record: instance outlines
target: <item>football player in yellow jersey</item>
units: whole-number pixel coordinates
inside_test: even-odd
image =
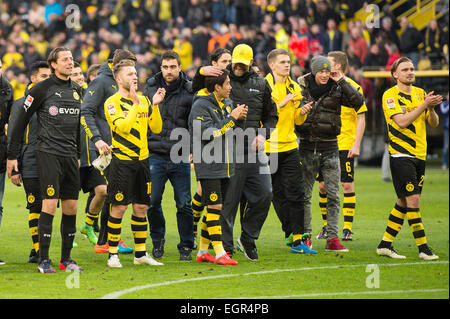
[[[360,155],[360,146],[365,128],[365,112],[367,112],[367,107],[364,103],[358,111],[345,105],[341,106],[341,132],[338,136],[338,143],[341,173],[341,185],[344,197],[343,209],[344,223],[342,240],[347,241],[352,240],[352,232],[353,218],[355,213],[356,199],[356,195],[354,185],[354,159]],[[326,238],[326,232],[327,220],[326,216],[327,210],[327,196],[323,179],[320,172],[318,177],[319,183],[319,205],[324,224],[322,230],[316,237],[316,239]],[[333,51],[328,53],[328,59],[330,60],[332,69],[340,69],[344,75],[348,65],[348,59],[345,53],[340,51]],[[350,83],[363,95],[362,88],[354,81],[350,77],[345,77],[346,81]]]
[[[397,254],[393,248],[392,243],[401,228],[406,217],[419,251],[419,258],[426,260],[434,260],[440,258],[428,247],[420,212],[420,198],[425,176],[425,165],[427,144],[426,137],[426,123],[433,127],[437,127],[439,123],[439,118],[433,107],[442,103],[442,96],[434,95],[433,91],[427,94],[423,89],[413,86],[415,79],[414,66],[410,58],[402,57],[394,62],[391,69],[392,77],[397,81],[397,85],[387,90],[382,96],[383,109],[386,121],[389,140],[390,165],[393,183],[398,199],[389,216],[386,230],[381,241],[376,250],[377,254],[398,259],[403,259],[407,257]]]
[[[268,154],[271,168],[273,196],[272,202],[282,225],[282,229],[285,233],[285,238],[292,237],[291,253],[310,254],[318,254],[305,243],[311,235],[304,233],[304,196],[301,167],[295,125],[301,125],[305,120],[313,102],[301,106],[301,88],[290,76],[291,59],[288,51],[284,49],[274,49],[267,55],[267,61],[271,71],[265,78],[271,88],[272,97],[278,108],[278,121],[275,129],[266,142],[265,149]]]
[[[135,250],[134,264],[163,265],[149,256],[146,251],[146,241],[148,224],[146,216],[147,210],[150,200],[151,183],[148,157],[149,153],[147,137],[148,127],[157,134],[162,130],[162,121],[158,106],[164,98],[165,90],[160,88],[153,97],[152,106],[146,97],[137,94],[137,74],[134,61],[123,60],[113,67],[113,73],[118,86],[118,92],[108,98],[105,102],[105,115],[111,129],[112,143],[112,158],[110,166],[110,172],[109,182],[107,187],[108,199],[112,206],[108,222],[108,234],[109,252],[108,267],[122,268],[118,255],[118,247],[122,225],[122,218],[129,204],[132,204],[131,228],[134,236]]]

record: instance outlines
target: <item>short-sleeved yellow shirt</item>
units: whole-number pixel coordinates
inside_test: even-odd
[[[426,159],[427,144],[426,135],[426,121],[428,114],[428,109],[424,112],[413,122],[408,127],[401,129],[391,117],[397,114],[404,114],[412,111],[423,103],[426,93],[423,89],[413,86],[410,93],[403,92],[396,85],[386,91],[383,95],[382,100],[383,109],[387,125],[389,141],[389,153],[392,155],[414,157],[422,160]]]

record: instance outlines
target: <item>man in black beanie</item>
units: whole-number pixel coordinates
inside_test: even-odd
[[[349,251],[338,241],[338,226],[340,205],[339,198],[340,169],[337,137],[340,133],[341,127],[341,104],[353,108],[357,111],[364,103],[364,97],[346,81],[341,70],[331,71],[331,62],[324,56],[315,56],[311,61],[311,72],[299,78],[298,82],[301,87],[304,103],[314,102],[306,120],[302,125],[295,127],[300,137],[300,144],[299,148],[304,180],[305,201],[305,218],[311,219],[311,196],[314,183],[318,172],[321,171],[325,181],[327,197],[327,243],[325,249],[329,251]]]

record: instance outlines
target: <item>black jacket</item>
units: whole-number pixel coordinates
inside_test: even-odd
[[[301,103],[305,104],[311,101],[315,102],[305,121],[302,125],[295,127],[300,137],[300,147],[305,149],[328,150],[338,149],[337,144],[337,137],[340,133],[341,127],[341,105],[354,108],[357,112],[364,102],[363,96],[349,83],[343,78],[337,82],[330,79],[326,85],[319,87],[315,82],[314,76],[310,73],[298,78],[298,82],[302,90],[303,99]],[[323,92],[319,96],[313,97],[316,95],[315,91]]]
[[[19,154],[24,131],[33,114],[37,112],[38,124],[37,144],[36,150],[60,156],[80,158],[80,121],[81,89],[79,85],[69,79],[67,81],[59,79],[54,74],[47,79],[37,84],[31,88],[16,116],[9,121],[8,148],[8,159],[17,159]]]
[[[37,129],[38,125],[37,120],[37,115],[35,112],[31,117],[27,127],[24,132],[19,154],[18,161],[19,172],[12,172],[15,173],[20,173],[22,176],[22,178],[39,178],[38,173],[36,160],[35,155],[35,151],[37,143]],[[23,97],[15,101],[11,109],[11,118],[14,118],[19,115],[23,106],[25,99],[29,92],[29,86],[28,86]]]
[[[159,106],[163,125],[162,130],[159,134],[155,134],[149,130],[148,137],[148,142],[149,152],[161,155],[170,155],[171,148],[175,143],[179,143],[180,139],[170,139],[172,131],[176,128],[183,128],[188,129],[189,125],[188,120],[192,105],[193,99],[192,82],[189,80],[184,72],[180,72],[179,79],[169,86],[166,85],[161,72],[148,79],[145,87],[143,91],[143,95],[148,97],[151,101],[158,88],[164,87],[167,91],[163,101]],[[178,154],[185,156],[187,160],[189,153],[185,154]],[[189,148],[189,145],[184,146]]]
[[[195,95],[192,107],[189,117],[189,129],[191,138],[193,159],[195,172],[197,179],[220,179],[232,177],[234,173],[234,141],[232,129],[235,128],[238,121],[229,115],[233,108],[231,99],[223,99],[223,107],[220,107],[213,93],[208,95]]]
[[[6,123],[8,123],[12,105],[14,100],[13,95],[13,90],[11,85],[5,77],[0,75],[0,173],[3,173],[6,169],[7,142],[4,128]]]
[[[230,72],[230,81],[232,88],[230,97],[235,107],[239,104],[246,104],[248,107],[248,111],[246,120],[241,122],[244,130],[250,128],[255,129],[262,128],[266,129],[265,134],[266,132],[265,138],[270,139],[271,130],[275,129],[278,121],[278,112],[276,104],[272,99],[270,87],[266,80],[254,72],[252,68],[242,76],[238,77],[233,74],[230,63],[227,68]],[[246,147],[244,151],[248,151]]]
[[[109,64],[111,60],[102,64],[99,70],[97,77],[89,83],[83,98],[83,102],[81,106],[81,123],[85,122],[86,126],[90,132],[86,132],[90,138],[94,143],[101,139],[110,146],[112,142],[110,128],[105,116],[104,106],[104,102],[117,91],[118,88]],[[91,150],[96,151],[97,150],[94,144],[89,145]]]

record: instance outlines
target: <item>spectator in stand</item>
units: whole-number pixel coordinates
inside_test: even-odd
[[[324,50],[323,49],[323,40],[322,36],[320,32],[320,28],[319,24],[316,23],[311,26],[310,31],[308,36],[309,40],[308,42],[309,46],[309,51],[310,57],[316,56],[318,55],[322,55]]]
[[[23,57],[26,69],[29,70],[32,64],[43,59],[34,46],[33,44],[27,43],[25,46],[25,50],[23,54]]]
[[[93,5],[87,7],[85,16],[83,16],[83,24],[82,22],[83,27],[82,28],[84,32],[88,33],[97,31],[99,27],[99,19],[98,14],[97,7]]]
[[[364,63],[366,55],[367,55],[368,48],[366,40],[362,37],[361,32],[359,28],[355,26],[350,30],[351,38],[351,39],[348,44],[352,48],[355,55],[358,56],[361,64]]]
[[[432,64],[440,64],[443,57],[444,51],[448,51],[448,33],[441,29],[436,20],[431,20],[425,32],[424,41],[425,51],[430,60]],[[447,49],[443,48],[447,47]]]
[[[266,59],[267,56],[269,52],[276,48],[276,42],[274,36],[274,31],[270,24],[264,22],[261,26],[262,39],[261,40],[258,44],[256,48],[256,54],[255,58],[257,59],[262,56],[262,59]]]
[[[203,3],[201,5],[199,0],[191,0],[190,3],[186,18],[186,26],[190,28],[194,28],[199,25],[204,24],[206,17],[206,10]]]
[[[323,0],[321,0],[317,2],[317,9],[315,13],[315,21],[318,25],[323,26],[327,25],[327,21],[331,19],[333,19],[337,22],[339,18],[336,13],[330,6],[328,2]]]
[[[289,22],[286,15],[283,11],[280,10],[276,12],[274,17],[275,19],[274,24],[279,24],[284,28],[288,28],[289,26]]]
[[[309,25],[313,24],[315,22],[315,18],[317,10],[316,6],[314,1],[310,0],[307,0],[305,1],[307,9],[306,10],[307,14],[303,16],[306,20]]]
[[[349,63],[349,67],[361,68],[362,64],[359,57],[355,54],[353,46],[349,45],[348,44],[346,48],[346,52],[348,59]]]
[[[400,22],[402,30],[402,33],[400,39],[400,53],[405,56],[409,57],[412,61],[416,68],[419,61],[420,52],[419,54],[419,49],[423,47],[423,38],[421,33],[410,23],[406,17],[402,17]]]
[[[382,31],[385,33],[386,37],[387,40],[394,43],[399,47],[400,47],[400,41],[392,22],[394,20],[387,16],[382,18],[382,28],[378,31]]]
[[[192,65],[193,57],[193,50],[192,45],[190,41],[192,32],[190,28],[184,28],[182,33],[174,42],[174,46],[173,51],[177,53],[180,57],[182,70],[185,71]]]
[[[37,1],[32,1],[29,7],[28,14],[28,18],[27,22],[35,28],[33,29],[39,29],[39,27],[43,26],[45,22],[44,13],[45,8]]]
[[[208,57],[208,41],[209,41],[211,37],[209,33],[209,28],[206,26],[200,25],[196,27],[192,40],[193,50],[193,57],[194,59],[198,58],[202,61],[207,61]]]
[[[332,51],[337,51],[341,50],[342,46],[343,36],[342,32],[337,28],[336,21],[333,19],[329,19],[327,22],[327,30],[322,33],[322,34],[324,53],[325,54]]]
[[[5,70],[13,66],[23,69],[25,67],[22,54],[20,54],[17,50],[16,46],[12,43],[8,43],[6,47],[6,52],[2,59],[3,63],[3,67]]]
[[[236,9],[236,24],[239,26],[243,25],[247,25],[250,26],[254,24],[254,22],[252,18],[252,5],[251,0],[234,0],[234,5]]]
[[[288,18],[294,16],[304,16],[307,10],[306,6],[305,1],[295,0],[290,0],[288,1],[284,1],[283,8],[283,10]]]
[[[348,20],[346,32],[343,33],[342,46],[342,47],[344,51],[347,47],[349,42],[352,38],[351,37],[351,31],[355,26],[355,22],[351,20],[349,22]]]
[[[385,48],[381,48],[376,44],[372,44],[367,55],[363,64],[365,69],[366,68],[370,68],[372,70],[376,70],[383,69],[387,62],[388,57],[384,50],[385,50]]]
[[[392,65],[399,57],[400,59],[400,54],[397,46],[393,43],[389,44],[386,44],[385,46],[386,50],[388,53],[388,60],[386,66],[386,70],[389,71],[390,71]]]
[[[212,26],[213,28],[217,28],[221,25],[220,24],[225,22],[226,20],[226,10],[225,1],[223,0],[212,0],[211,3],[211,18]]]
[[[280,48],[285,49],[287,50],[289,46],[289,36],[286,31],[282,24],[278,23],[274,25],[275,36],[276,44],[276,48],[278,49]]]
[[[232,23],[231,22],[228,26],[228,31],[229,32],[225,33],[224,38],[226,42],[226,44],[225,48],[231,50],[237,45],[242,38],[242,36],[238,30],[236,24]]]
[[[291,38],[289,43],[289,47],[292,51],[296,59],[297,64],[305,68],[305,63],[309,56],[308,36],[309,30],[308,26],[305,19],[296,17],[291,17],[290,19],[292,30]]]
[[[179,27],[181,28],[186,27],[187,19],[188,11],[190,7],[190,0],[172,0],[171,3],[172,14],[174,19],[174,23]]]
[[[50,25],[54,18],[54,17],[51,16],[61,16],[63,13],[63,8],[60,3],[55,0],[47,0],[46,3],[44,10],[44,16],[46,25]]]

